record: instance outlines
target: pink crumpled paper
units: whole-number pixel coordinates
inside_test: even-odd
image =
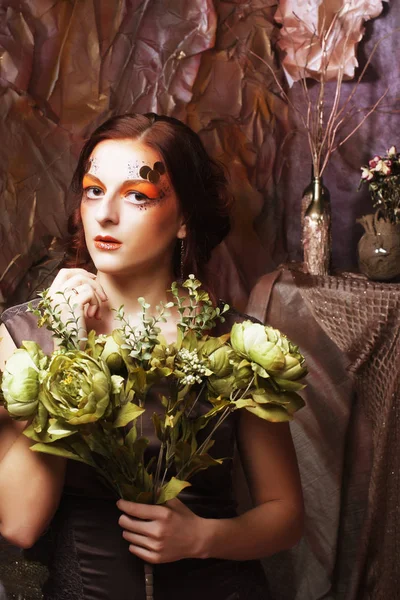
[[[337,78],[339,67],[343,66],[343,75],[345,79],[353,78],[355,69],[358,65],[356,54],[357,46],[364,34],[364,22],[377,17],[382,11],[383,7],[382,0],[280,0],[275,16],[275,21],[282,25],[281,33],[278,42],[278,46],[285,54],[281,63],[290,86],[295,82],[303,78],[319,79],[322,66],[324,62],[320,39],[321,34],[328,31],[336,14],[339,13],[336,22],[329,32],[327,49],[329,60],[325,81],[333,80]]]

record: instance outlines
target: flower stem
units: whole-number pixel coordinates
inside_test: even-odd
[[[145,585],[145,596],[146,600],[154,600],[154,567],[151,563],[144,562]]]

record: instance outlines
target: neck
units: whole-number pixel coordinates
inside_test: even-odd
[[[117,275],[100,272],[97,273],[97,280],[102,286],[108,297],[108,305],[109,309],[118,309],[122,304],[126,314],[135,314],[142,309],[137,299],[142,296],[152,306],[149,310],[150,314],[155,311],[155,308],[161,301],[166,302],[170,300],[168,296],[167,291],[170,287],[174,277],[170,268],[157,268],[159,269],[150,270],[132,275]]]

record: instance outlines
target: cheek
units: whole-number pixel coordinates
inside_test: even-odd
[[[84,230],[86,230],[88,225],[89,217],[89,212],[87,204],[86,204],[82,201],[80,205],[80,219]]]
[[[140,217],[141,226],[149,232],[151,231],[163,237],[170,236],[173,231],[174,234],[178,227],[179,215],[176,205],[174,203],[162,202],[159,205],[151,207],[144,207],[138,210]]]

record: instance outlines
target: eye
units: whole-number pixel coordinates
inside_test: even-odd
[[[102,196],[104,192],[101,188],[95,186],[91,186],[91,187],[84,188],[84,195],[89,199],[96,199]]]
[[[131,191],[126,194],[126,198],[131,202],[134,204],[145,204],[151,201],[153,199],[151,199],[143,193],[135,191]]]

